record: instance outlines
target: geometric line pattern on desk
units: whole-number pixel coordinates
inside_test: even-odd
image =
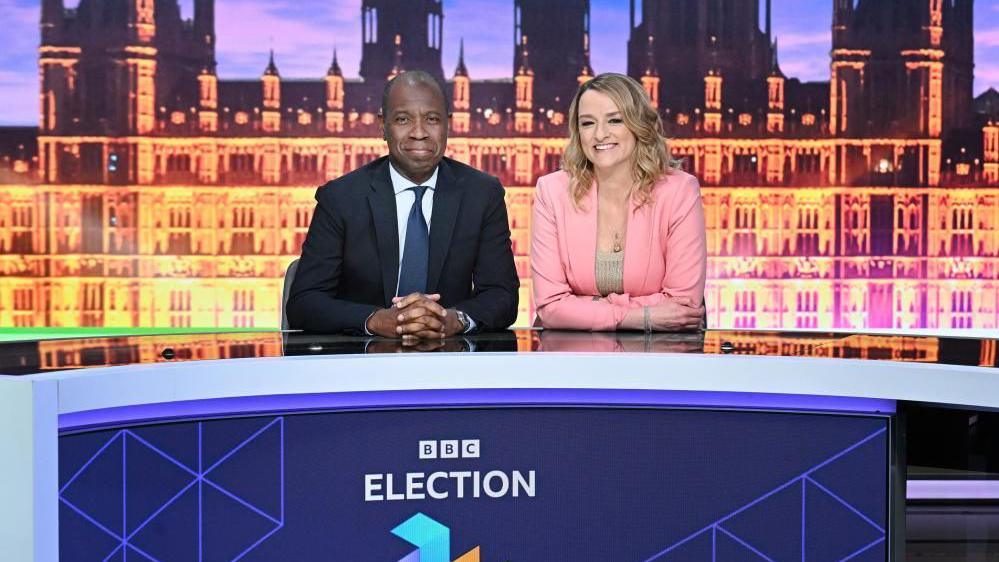
[[[755,555],[755,559],[776,562],[774,557],[765,552],[757,545],[753,545],[753,537],[739,537],[729,528],[734,519],[781,493],[800,493],[800,526],[795,532],[800,531],[801,551],[800,561],[806,560],[806,547],[809,543],[806,531],[808,526],[807,507],[808,501],[817,494],[839,506],[874,536],[853,545],[851,550],[832,559],[843,562],[855,559],[884,543],[887,530],[814,478],[816,473],[822,469],[844,459],[874,439],[886,437],[886,428],[882,428],[820,462],[797,476],[769,491],[648,558],[645,562],[674,560],[670,555],[680,552],[682,548],[698,543],[700,555],[696,559],[716,561],[723,559],[719,553],[719,545],[722,540],[733,542],[746,551]]]
[[[203,467],[203,422],[197,422],[197,466],[194,470],[143,437],[135,430],[125,429],[115,432],[67,481],[59,490],[60,503],[115,541],[117,545],[102,560],[126,560],[129,553],[136,554],[148,560],[159,561],[156,557],[135,543],[136,537],[156,521],[185,494],[192,490],[197,490],[197,560],[201,562],[217,558],[207,553],[205,547],[204,492],[211,489],[264,520],[268,527],[262,535],[251,537],[252,542],[233,556],[223,558],[234,562],[241,559],[283,527],[285,522],[284,435],[284,417],[276,417],[223,453],[219,459],[207,467]],[[278,464],[277,482],[272,483],[278,487],[278,513],[267,513],[265,509],[236,494],[212,477],[219,468],[235,462],[240,452],[266,436],[269,432],[277,432],[277,451],[272,451]],[[129,528],[128,511],[130,492],[135,493],[139,485],[156,486],[156,482],[128,483],[129,451],[135,456],[135,446],[144,452],[150,451],[163,463],[184,473],[185,481],[166,501],[152,509],[138,524]],[[120,469],[110,472],[104,471],[102,476],[116,478],[120,475],[122,500],[121,513],[121,529],[113,530],[97,516],[78,506],[68,498],[80,487],[79,481],[95,463],[106,462],[112,448],[121,445]],[[241,463],[251,463],[259,458],[237,459]]]

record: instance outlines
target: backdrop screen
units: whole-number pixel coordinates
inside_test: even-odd
[[[411,561],[730,560],[739,558],[887,560],[888,538],[888,417],[708,410],[524,408],[302,414],[155,425],[60,436],[60,549],[75,559],[152,560],[290,560]]]

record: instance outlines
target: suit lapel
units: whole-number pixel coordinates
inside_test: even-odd
[[[595,183],[581,201],[579,208],[574,208],[569,201],[566,216],[566,229],[568,244],[568,264],[576,285],[575,289],[585,295],[597,295],[595,272],[597,229],[597,199]]]
[[[430,224],[428,278],[427,288],[429,293],[438,293],[438,286],[443,267],[449,250],[460,207],[463,191],[458,184],[447,161],[443,158],[439,165],[438,177],[433,200],[433,210]]]
[[[643,294],[651,258],[651,250],[654,246],[653,241],[656,234],[653,218],[655,199],[649,203],[636,210],[632,201],[628,201],[629,209],[629,217],[626,234],[625,253],[623,267],[623,287],[625,292],[632,295]]]
[[[368,200],[372,216],[378,250],[378,256],[382,277],[385,306],[388,306],[395,294],[398,279],[399,263],[399,238],[395,195],[389,173],[389,165],[387,157],[381,164],[375,166],[372,171],[371,191],[368,196]]]

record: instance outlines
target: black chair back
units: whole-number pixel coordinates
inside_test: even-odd
[[[294,280],[299,262],[299,259],[296,259],[289,264],[284,277],[280,312],[281,324],[281,330],[289,330],[286,308],[292,284]]]

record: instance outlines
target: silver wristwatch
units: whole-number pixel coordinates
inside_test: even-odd
[[[471,325],[471,322],[469,318],[465,313],[461,311],[456,309],[455,312],[457,318],[462,325],[462,333],[466,333]]]

